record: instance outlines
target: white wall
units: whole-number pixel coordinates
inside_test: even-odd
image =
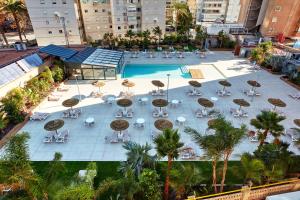
[[[166,0],[143,0],[141,1],[142,5],[142,31],[144,31],[148,29],[151,33],[154,27],[159,26],[162,30],[164,35],[165,29],[166,19],[166,15],[165,11],[166,7]]]
[[[54,13],[57,12],[62,16],[60,17],[65,17],[65,22],[69,40],[69,44],[82,44],[81,37],[79,31],[78,15],[77,10],[77,6],[74,2],[74,0],[25,0],[26,4],[33,27],[37,42],[39,46],[45,46],[49,44],[64,45],[66,44],[65,37],[62,23],[56,18]],[[59,31],[59,29],[63,31],[61,34]],[[49,31],[52,31],[52,34],[49,34]],[[57,4],[53,4],[54,1]],[[64,1],[67,4],[63,4]]]

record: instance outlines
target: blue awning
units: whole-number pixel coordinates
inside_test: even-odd
[[[92,47],[88,47],[86,48],[72,56],[72,57],[65,60],[66,62],[77,63],[81,63],[79,64],[83,63],[83,61],[87,59],[87,58],[97,49]]]
[[[59,46],[57,46],[52,44],[50,45],[49,45],[45,47],[40,48],[39,51],[43,53],[46,53],[51,55],[60,57],[66,59],[70,58],[71,57],[78,52],[78,51],[71,49]]]
[[[29,72],[32,68],[37,67],[43,64],[43,60],[39,57],[39,55],[35,53],[36,54],[33,54],[22,59],[16,62],[25,72]]]

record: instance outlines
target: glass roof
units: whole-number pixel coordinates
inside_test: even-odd
[[[104,49],[96,49],[88,58],[84,60],[83,64],[95,65],[108,66],[113,67],[117,67],[118,64],[123,55],[123,52],[119,51],[110,50]]]

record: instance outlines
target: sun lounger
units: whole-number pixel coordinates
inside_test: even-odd
[[[289,94],[290,97],[294,99],[300,100],[300,92],[293,94]]]
[[[70,88],[64,85],[62,85],[58,87],[57,90],[57,91],[62,92],[70,91],[69,90]]]
[[[158,118],[159,117],[159,113],[158,113],[154,111],[152,114],[152,115],[154,118]]]
[[[129,118],[133,118],[133,112],[127,112],[127,113],[126,117]]]
[[[122,118],[123,114],[122,116],[122,112],[117,112],[115,115],[116,118]]]
[[[53,141],[53,137],[46,136],[43,141],[43,143],[52,143]]]
[[[32,116],[30,116],[30,120],[37,120],[41,121],[46,119],[49,115],[49,113],[34,112]]]
[[[162,115],[162,117],[167,118],[168,117],[168,113],[164,112]]]
[[[57,96],[53,96],[52,95],[48,96],[48,101],[59,101],[60,99],[61,98]]]

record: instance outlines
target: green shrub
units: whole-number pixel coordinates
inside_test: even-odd
[[[54,80],[54,82],[62,82],[64,78],[64,72],[62,68],[57,65],[52,69],[52,76]]]
[[[23,89],[19,87],[10,91],[1,101],[3,104],[3,109],[7,114],[8,119],[12,122],[15,123],[19,123],[23,121],[24,119],[23,111],[25,104],[25,93]]]
[[[39,75],[39,79],[42,80],[43,80],[49,83],[50,84],[54,83],[54,82],[51,71],[49,68],[50,67],[46,67],[44,72],[43,72]]]

